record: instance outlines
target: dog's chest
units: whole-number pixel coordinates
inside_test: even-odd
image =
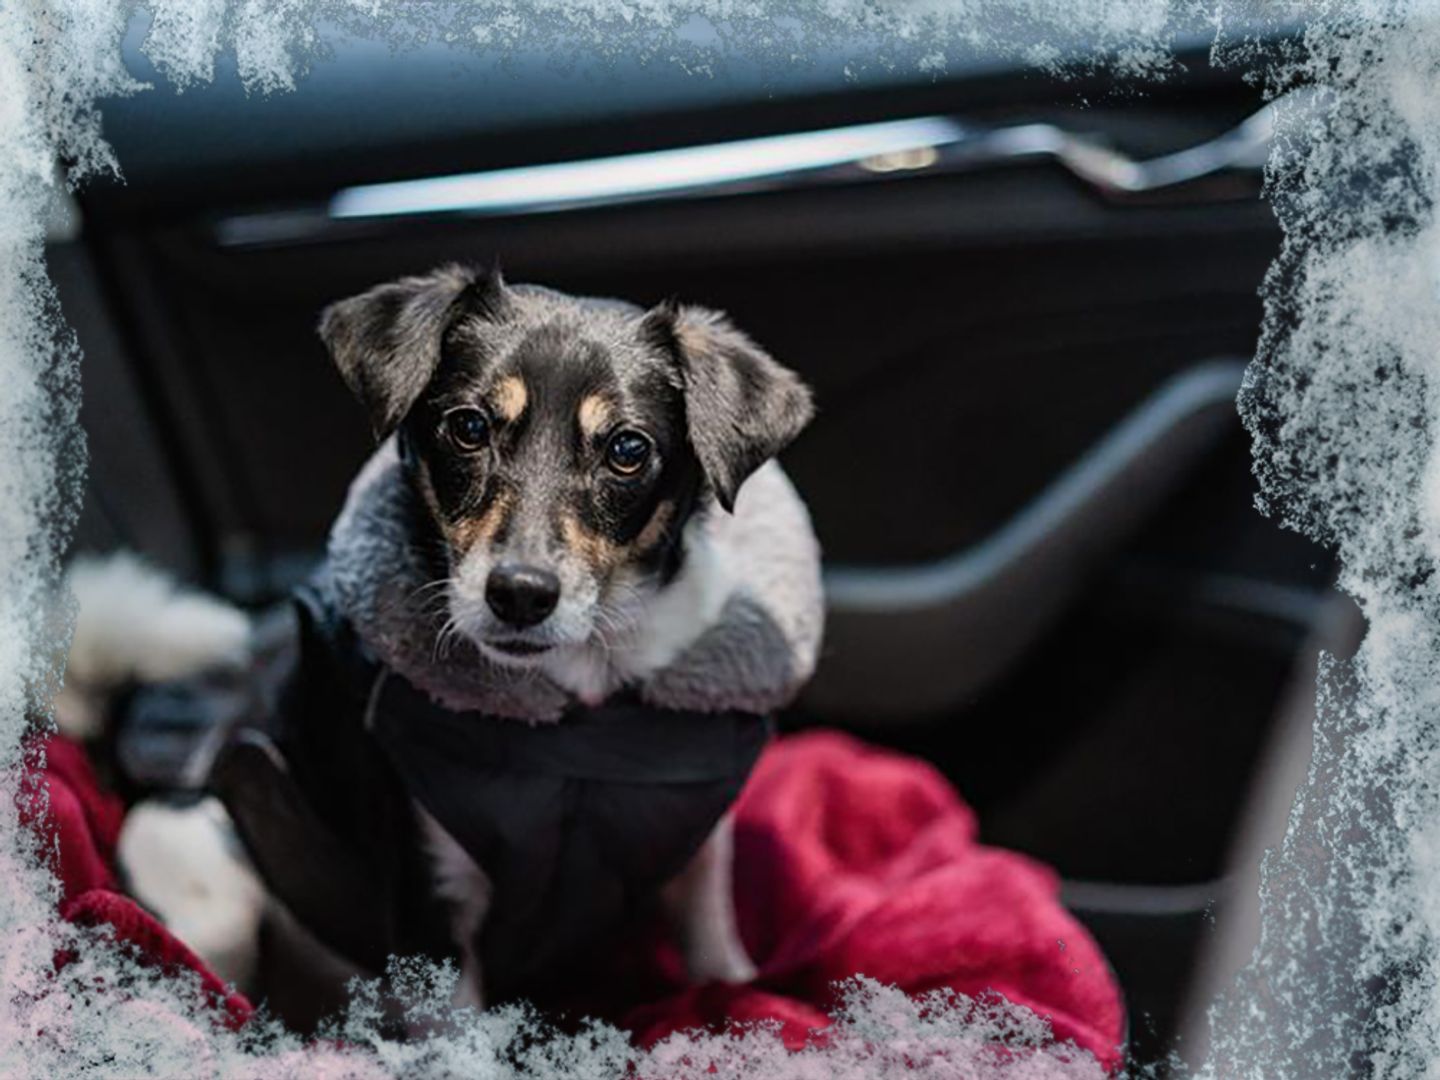
[[[460,843],[416,802],[411,804],[420,825],[425,850],[428,857],[436,895],[454,907],[456,914],[453,927],[457,936],[471,936],[478,931],[490,902],[492,887],[490,879]]]
[[[410,797],[423,811],[420,837],[429,854],[434,888],[449,905],[453,940],[477,952],[490,1001],[539,994],[562,982],[575,963],[653,903],[660,886],[687,865],[737,796],[769,733],[766,718],[744,713],[711,714],[655,709],[630,698],[572,711],[557,723],[535,726],[442,708],[393,675],[376,691],[369,729]]]
[[[419,824],[425,849],[428,856],[436,895],[448,905],[450,913],[449,928],[451,938],[461,952],[460,981],[455,998],[457,1004],[479,1007],[483,1006],[482,985],[483,975],[479,966],[479,932],[490,906],[493,887],[491,881],[466,850],[417,802],[412,802],[412,809]]]

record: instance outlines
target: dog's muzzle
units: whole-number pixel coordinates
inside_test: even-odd
[[[490,571],[486,581],[485,598],[487,604],[496,617],[508,626],[517,629],[527,629],[544,621],[555,609],[559,601],[561,588],[559,578],[553,572],[531,565],[508,563],[497,566]]]

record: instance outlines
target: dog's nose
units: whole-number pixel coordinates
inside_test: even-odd
[[[487,578],[485,596],[487,603],[496,616],[509,625],[518,628],[530,627],[543,621],[556,607],[560,596],[560,581],[554,573],[535,566],[519,564],[504,564],[493,568]]]

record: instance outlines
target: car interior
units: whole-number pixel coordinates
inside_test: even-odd
[[[819,417],[782,460],[809,506],[823,547],[829,620],[819,672],[780,728],[838,727],[933,762],[979,814],[982,841],[1029,853],[1058,871],[1064,901],[1101,943],[1127,1000],[1131,1059],[1149,1062],[1200,1038],[1205,1000],[1249,953],[1256,855],[1284,826],[1317,649],[1353,648],[1354,609],[1334,591],[1329,553],[1260,514],[1236,397],[1262,326],[1261,284],[1282,239],[1262,185],[1275,119],[1259,88],[1192,48],[1161,78],[1118,81],[1100,66],[1051,73],[996,59],[927,72],[906,64],[845,76],[842,64],[731,66],[708,77],[619,57],[570,69],[522,52],[503,63],[440,41],[402,50],[342,34],[291,94],[247,94],[232,67],[176,95],[143,54],[144,23],[126,40],[126,65],[157,89],[104,103],[103,126],[124,177],[87,186],[48,242],[49,271],[84,352],[82,417],[91,463],[76,551],[126,548],[255,610],[280,598],[315,566],[349,481],[373,448],[369,429],[314,333],[321,307],[373,284],[450,261],[501,264],[507,279],[652,304],[670,296],[720,308],[814,387]]]

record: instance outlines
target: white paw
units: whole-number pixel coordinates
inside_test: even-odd
[[[104,690],[132,678],[147,682],[184,678],[216,666],[240,665],[247,659],[250,628],[246,614],[216,597],[181,587],[169,574],[127,551],[100,558],[78,557],[68,571],[68,583],[78,605],[67,670],[67,681]]]
[[[181,809],[153,802],[142,802],[128,813],[119,841],[118,858],[132,895],[154,913],[225,980],[239,985],[248,981],[255,969],[260,924],[267,898],[260,880],[239,850],[228,815],[217,799],[209,798]]]

